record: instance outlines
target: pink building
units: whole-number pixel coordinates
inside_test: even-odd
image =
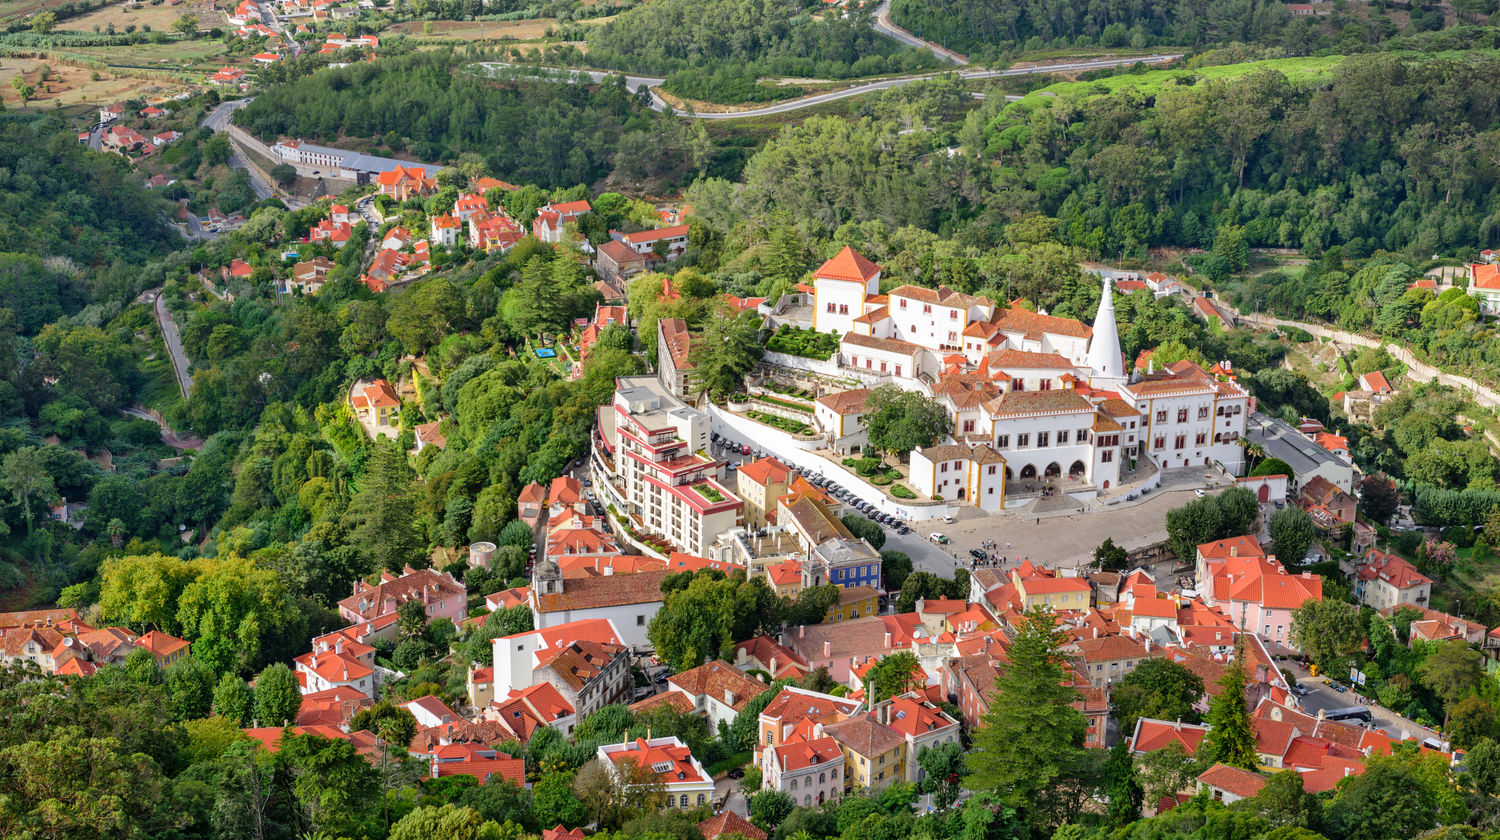
[[[1244,536],[1198,546],[1198,585],[1205,603],[1219,609],[1238,627],[1255,634],[1270,644],[1291,648],[1290,633],[1292,612],[1309,600],[1322,600],[1322,579],[1309,573],[1289,575],[1278,561],[1267,557],[1254,537]]]
[[[790,796],[797,805],[813,806],[842,795],[844,788],[843,772],[846,758],[837,742],[831,737],[821,735],[821,726],[805,720],[789,740],[773,748],[764,763],[763,789],[778,790]]]
[[[371,585],[362,580],[355,581],[352,595],[340,601],[338,606],[341,617],[352,623],[371,621],[387,614],[397,612],[401,604],[412,599],[422,603],[429,622],[435,618],[447,617],[457,625],[466,618],[466,587],[450,575],[430,569],[415,570],[408,566],[401,577],[382,572],[380,584]]]

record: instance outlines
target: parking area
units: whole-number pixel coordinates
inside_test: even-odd
[[[996,567],[1011,568],[1029,559],[1035,565],[1051,568],[1074,568],[1092,563],[1093,551],[1108,538],[1127,550],[1143,547],[1166,539],[1165,516],[1168,510],[1195,497],[1194,489],[1166,487],[1128,507],[1104,507],[1092,511],[1029,517],[1018,513],[984,514],[973,508],[965,508],[953,523],[940,522],[917,523],[913,531],[926,537],[937,531],[949,538],[946,553],[968,566],[971,549],[983,550],[986,543],[995,545],[993,553],[1006,559]]]
[[[1441,740],[1441,736],[1434,731],[1377,704],[1370,698],[1363,697],[1345,687],[1342,693],[1324,682],[1322,677],[1313,677],[1295,662],[1285,662],[1282,667],[1293,674],[1300,683],[1309,690],[1299,698],[1304,713],[1315,716],[1321,711],[1362,705],[1370,710],[1372,717],[1370,726],[1398,739],[1413,738],[1420,740],[1431,738]],[[1358,721],[1345,721],[1358,726]]]

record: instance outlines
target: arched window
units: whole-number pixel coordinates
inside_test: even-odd
[[[821,784],[826,782],[826,773],[819,773],[819,783]]]
[[[811,806],[811,795],[807,793],[804,797],[804,806]]]

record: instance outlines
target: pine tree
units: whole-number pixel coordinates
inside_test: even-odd
[[[419,563],[422,559],[422,546],[416,523],[417,500],[413,491],[413,475],[405,455],[394,442],[383,440],[377,443],[369,460],[351,511],[357,523],[352,535],[353,544],[361,546],[374,567],[398,573],[407,563]]]
[[[1066,657],[1060,650],[1066,639],[1049,609],[1038,607],[1026,612],[1017,636],[1007,650],[1009,661],[996,681],[996,688],[975,738],[975,749],[968,755],[965,787],[975,792],[994,791],[1017,810],[1035,812],[1046,806],[1038,801],[1058,789],[1081,764],[1087,724],[1083,714],[1069,705],[1081,697],[1067,678],[1064,667]]]
[[[1246,675],[1242,665],[1243,641],[1238,646],[1236,657],[1217,682],[1222,691],[1211,700],[1207,721],[1210,728],[1200,748],[1199,757],[1206,767],[1218,762],[1250,770],[1258,766],[1257,746],[1245,700]]]

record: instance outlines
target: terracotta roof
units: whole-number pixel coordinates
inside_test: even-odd
[[[134,644],[149,651],[158,658],[170,655],[189,646],[187,641],[164,633],[160,631],[153,630],[134,640]]]
[[[824,263],[814,274],[815,278],[866,282],[881,273],[880,267],[856,252],[850,247],[846,246],[833,257]]]
[[[1207,559],[1226,559],[1232,557],[1265,557],[1266,553],[1254,536],[1245,535],[1198,545],[1196,550]]]
[[[842,343],[859,347],[907,356],[914,357],[923,349],[919,345],[897,339],[861,335],[850,331],[842,337]]]
[[[1123,635],[1080,639],[1072,643],[1072,647],[1076,648],[1085,662],[1091,663],[1135,659],[1141,659],[1147,656],[1147,651],[1143,643]]]
[[[721,660],[715,660],[669,677],[669,683],[692,696],[707,696],[728,704],[737,711],[741,711],[750,700],[767,690],[767,685],[747,675],[738,668]]]
[[[903,736],[891,728],[880,723],[867,713],[839,722],[825,725],[824,730],[827,735],[857,755],[869,758],[885,754],[901,746],[904,742]]]
[[[774,484],[786,484],[792,473],[790,467],[773,457],[766,457],[758,460],[743,464],[739,468],[739,475],[747,478],[764,487]]]
[[[919,452],[930,461],[937,462],[952,460],[971,460],[979,464],[1004,463],[1004,458],[998,452],[988,445],[980,444],[972,447],[964,444],[948,444],[921,448]]]
[[[632,704],[628,708],[633,712],[638,713],[661,706],[668,706],[680,714],[693,713],[696,709],[694,702],[684,693],[677,691],[665,691]]]
[[[1198,782],[1205,786],[1246,798],[1256,796],[1266,783],[1267,779],[1261,775],[1239,768],[1221,763],[1217,763],[1197,777]]]
[[[991,368],[1055,369],[1071,370],[1078,367],[1058,353],[1047,353],[1031,352],[1008,348],[991,354],[989,364]]]
[[[888,728],[907,736],[918,737],[933,732],[953,727],[958,727],[958,723],[939,710],[908,695],[898,697],[891,702],[886,719]]]
[[[809,740],[800,740],[794,743],[784,743],[775,747],[775,756],[781,766],[782,772],[793,772],[806,767],[842,759],[843,755],[838,743],[833,737],[825,737]]]
[[[1500,290],[1500,263],[1492,263],[1490,264],[1470,264],[1471,278],[1471,288],[1491,290]]]
[[[653,254],[641,254],[637,252],[626,243],[611,239],[598,246],[598,253],[608,257],[617,265],[623,266],[632,263],[643,263],[652,261],[656,259]]]
[[[723,835],[738,835],[753,840],[766,840],[767,834],[742,817],[730,810],[726,810],[718,815],[699,823],[698,827],[705,840],[714,840]]]
[[[817,402],[841,416],[846,416],[865,413],[866,403],[871,391],[865,388],[857,388],[831,394],[825,394],[817,398]]]
[[[669,785],[708,781],[706,773],[702,772],[689,750],[674,737],[669,740],[675,743],[652,744],[642,737],[630,743],[617,745],[615,749],[601,747],[611,762],[617,765],[626,760],[632,761],[640,768],[666,767],[656,772],[659,782]],[[660,741],[669,739],[652,739]]]
[[[1092,329],[1076,319],[1039,314],[1031,311],[1012,307],[998,311],[993,319],[1002,332],[1028,334],[1052,334],[1078,338],[1089,338],[1092,334]]]
[[[1205,726],[1145,718],[1139,718],[1137,723],[1132,743],[1132,750],[1138,753],[1153,752],[1164,748],[1171,743],[1179,743],[1190,756],[1195,753],[1207,732]]]
[[[1380,580],[1400,590],[1432,583],[1431,579],[1422,574],[1409,562],[1398,556],[1376,550],[1372,550],[1367,556],[1369,562],[1358,571],[1358,576],[1362,579],[1368,581]]]
[[[582,828],[566,829],[559,823],[555,828],[547,829],[542,832],[542,840],[583,840],[585,835]]]
[[[941,305],[953,308],[966,308],[976,305],[994,305],[987,299],[960,293],[942,285],[935,289],[907,284],[890,291],[888,297],[893,298],[900,297],[914,300],[927,304]]]
[[[538,611],[544,613],[650,603],[662,601],[661,584],[668,571],[648,571],[635,574],[568,580],[562,593],[536,595]]]
[[[1011,391],[986,404],[985,408],[994,416],[1037,414],[1071,412],[1092,410],[1093,406],[1087,399],[1070,389],[1042,391]]]
[[[674,366],[679,370],[692,369],[694,365],[691,360],[690,352],[691,346],[691,339],[685,320],[680,318],[666,318],[658,320],[662,340],[667,348]]]

